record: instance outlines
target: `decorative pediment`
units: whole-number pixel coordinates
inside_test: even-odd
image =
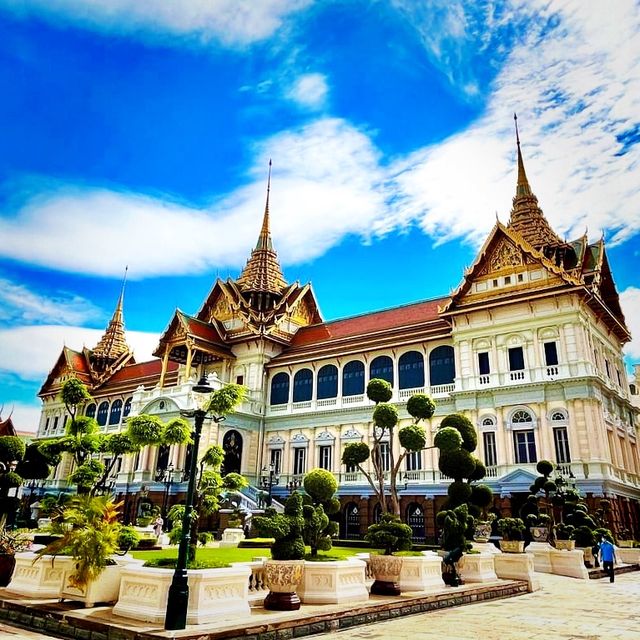
[[[308,446],[309,440],[310,439],[303,434],[296,434],[291,438],[290,442],[292,446]]]
[[[284,445],[285,441],[283,437],[279,435],[274,435],[269,438],[267,442],[268,447],[281,447]]]
[[[361,441],[363,436],[357,431],[354,429],[348,429],[348,430],[344,432],[341,436],[342,441],[343,440],[357,440]]]
[[[318,442],[331,442],[335,441],[335,436],[330,433],[326,431],[325,431],[317,435],[315,439]]]

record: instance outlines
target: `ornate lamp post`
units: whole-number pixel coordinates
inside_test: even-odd
[[[262,484],[263,488],[267,490],[268,494],[267,501],[267,506],[271,506],[272,500],[272,490],[273,486],[279,484],[279,479],[275,471],[275,467],[272,462],[268,467],[264,467],[262,470],[263,475],[261,479]]]
[[[210,395],[214,390],[207,382],[204,375],[192,389],[198,408],[184,415],[194,418],[194,426],[192,452],[189,468],[188,486],[177,562],[171,585],[169,589],[164,629],[169,630],[180,630],[186,628],[186,623],[189,595],[189,591],[187,571],[187,561],[190,542],[190,535],[199,445],[203,423],[207,412],[205,408]]]

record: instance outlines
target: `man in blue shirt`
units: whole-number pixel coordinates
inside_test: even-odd
[[[606,538],[602,537],[600,545],[600,558],[605,571],[609,576],[611,584],[614,582],[614,563],[617,562],[614,545]]]

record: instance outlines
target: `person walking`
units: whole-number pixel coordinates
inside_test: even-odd
[[[602,537],[600,545],[600,557],[604,570],[609,576],[611,584],[614,582],[614,565],[617,561],[614,545],[609,540],[604,537]]]

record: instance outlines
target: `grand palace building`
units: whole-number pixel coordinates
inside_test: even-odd
[[[444,415],[463,412],[478,429],[478,455],[487,467],[487,482],[495,492],[494,510],[505,515],[516,513],[537,473],[534,465],[542,458],[558,463],[558,473],[594,504],[603,496],[611,499],[616,532],[630,529],[640,538],[640,461],[637,439],[639,420],[638,385],[628,383],[621,349],[630,339],[602,239],[590,243],[586,235],[567,243],[552,230],[529,184],[518,140],[516,189],[508,224],[496,223],[456,290],[450,295],[334,321],[322,320],[311,284],[290,283],[284,278],[270,234],[269,189],[259,239],[238,279],[217,280],[195,316],[176,310],[160,339],[152,361],[136,362],[125,338],[122,294],[102,339],[93,349],[63,349],[40,391],[43,407],[37,438],[48,438],[64,434],[65,410],[57,395],[68,376],[76,376],[88,386],[93,399],[84,409],[107,434],[124,429],[127,416],[154,413],[166,421],[193,407],[191,388],[203,373],[215,387],[231,382],[244,384],[250,391],[240,409],[222,422],[205,423],[201,448],[217,442],[225,449],[224,472],[240,471],[253,483],[246,496],[249,504],[268,480],[278,502],[298,485],[306,472],[318,466],[332,471],[339,481],[341,537],[359,538],[380,510],[362,473],[341,464],[341,452],[346,443],[370,440],[373,406],[364,392],[371,377],[390,381],[402,425],[410,422],[405,401],[416,392],[430,394],[438,408],[426,425],[429,446]],[[125,502],[125,519],[133,520],[142,500],[166,507],[184,499],[186,446],[149,447],[118,462],[118,473],[110,480],[116,495]],[[429,448],[408,457],[399,477],[401,508],[418,541],[436,538],[434,518],[445,498],[449,481],[438,470],[437,451]],[[65,489],[71,462],[60,463],[46,489]]]

